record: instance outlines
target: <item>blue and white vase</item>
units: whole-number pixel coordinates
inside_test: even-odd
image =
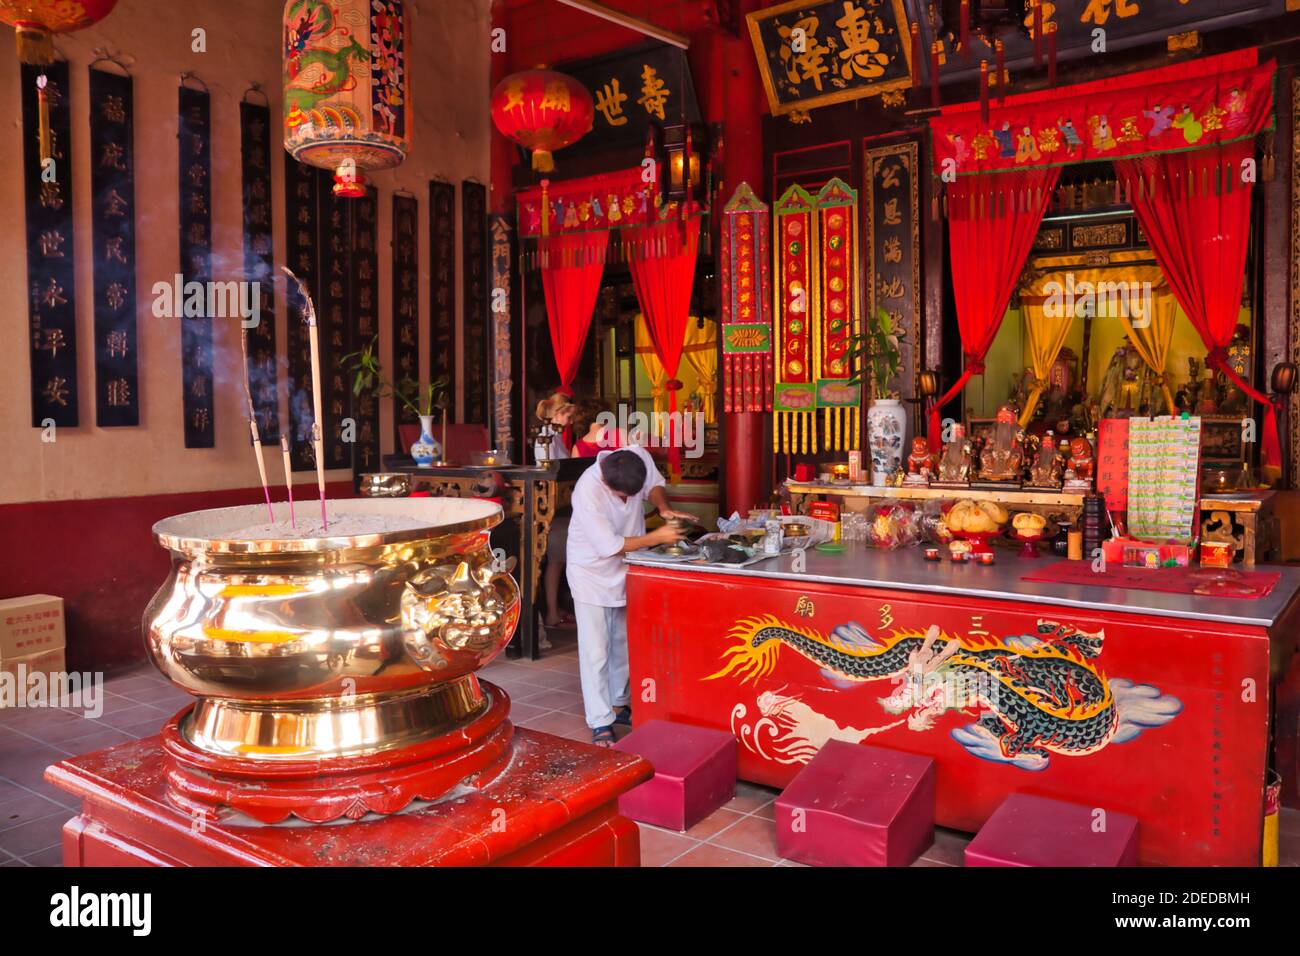
[[[899,399],[876,399],[871,402],[867,413],[868,437],[871,466],[871,485],[884,486],[891,475],[902,466],[907,426],[907,413]]]
[[[411,455],[417,466],[424,467],[430,467],[434,461],[442,461],[442,449],[440,443],[432,436],[433,424],[433,415],[420,415],[421,433],[418,439],[410,448]]]

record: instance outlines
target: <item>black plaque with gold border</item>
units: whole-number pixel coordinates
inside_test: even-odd
[[[93,294],[96,414],[97,427],[126,427],[139,425],[139,401],[137,359],[135,214],[133,114],[133,82],[130,76],[91,67],[89,71],[92,212],[92,248],[100,253],[93,256]]]
[[[393,380],[400,383],[406,380],[418,381],[420,373],[419,288],[419,200],[414,195],[399,193],[392,198],[392,310],[393,316],[390,366]],[[394,401],[394,431],[402,424],[418,424],[417,414],[401,401]],[[403,450],[399,439],[397,446],[399,453]]]
[[[40,429],[50,426],[75,427],[79,424],[76,349],[74,244],[71,178],[71,146],[68,63],[59,61],[44,67],[21,65],[22,133],[26,206],[27,275],[32,426]],[[38,129],[40,83],[48,102],[51,155],[48,163],[42,167]]]
[[[486,424],[490,422],[489,401],[490,382],[488,257],[487,218],[487,189],[483,184],[467,179],[461,183],[462,209],[462,240],[463,322],[462,326],[463,358],[463,423]]]
[[[203,287],[202,306],[190,294],[182,294],[183,315],[179,318],[181,334],[184,445],[188,448],[211,448],[215,446],[215,415],[212,317],[207,308],[209,284],[212,280],[211,215],[211,124],[210,97],[207,91],[181,85],[178,92],[179,120],[178,144],[179,164],[180,283],[184,289],[194,282]]]
[[[278,442],[280,434],[276,355],[276,327],[274,285],[272,188],[270,163],[271,151],[271,131],[270,112],[267,106],[245,101],[240,103],[241,156],[243,199],[243,231],[244,279],[255,287],[258,300],[258,324],[247,329],[247,375],[261,439],[265,444]]]

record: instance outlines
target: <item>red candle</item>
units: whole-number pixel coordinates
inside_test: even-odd
[[[913,89],[919,89],[920,85],[920,49],[919,26],[914,21],[911,25],[911,50],[912,84]]]
[[[941,104],[939,84],[940,50],[940,43],[936,41],[932,43],[930,64],[931,82],[931,103],[934,108],[939,108]]]
[[[989,104],[988,100],[989,92],[989,79],[988,64],[987,60],[981,60],[980,69],[980,99],[981,121],[986,124],[989,122]]]
[[[960,9],[960,43],[963,59],[969,61],[971,55],[970,32],[970,5],[969,0],[961,0]]]
[[[1002,41],[998,40],[995,44],[996,68],[996,77],[999,88],[999,104],[1002,105],[1005,99],[1005,90],[1007,83],[1004,64],[1005,60],[1004,53],[1004,47]]]

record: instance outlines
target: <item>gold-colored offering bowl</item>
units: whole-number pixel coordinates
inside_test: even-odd
[[[143,624],[150,657],[164,675],[199,699],[180,729],[186,740],[204,752],[249,758],[298,760],[369,753],[417,743],[469,723],[489,706],[473,672],[496,656],[511,638],[519,615],[519,593],[513,578],[495,566],[488,533],[502,518],[500,506],[488,501],[438,498],[375,499],[329,501],[329,528],[322,532],[316,501],[297,502],[298,537],[289,528],[287,511],[269,526],[264,505],[209,510],[170,517],[153,526],[154,537],[172,553],[172,571],[146,610]]]

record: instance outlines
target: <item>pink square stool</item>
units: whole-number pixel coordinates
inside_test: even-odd
[[[652,779],[619,797],[619,811],[624,817],[683,832],[734,798],[737,772],[737,745],[734,736],[728,732],[661,720],[651,720],[639,726],[615,745],[615,749],[643,757],[653,765],[656,773]]]
[[[777,847],[781,856],[798,862],[827,866],[908,866],[933,842],[935,803],[935,773],[932,759],[894,750],[830,740],[776,800]]]
[[[1098,808],[1024,794],[1012,794],[1004,800],[965,849],[965,866],[1054,867],[1113,867],[1137,865],[1137,818],[1114,811],[1106,811],[1100,817]]]

